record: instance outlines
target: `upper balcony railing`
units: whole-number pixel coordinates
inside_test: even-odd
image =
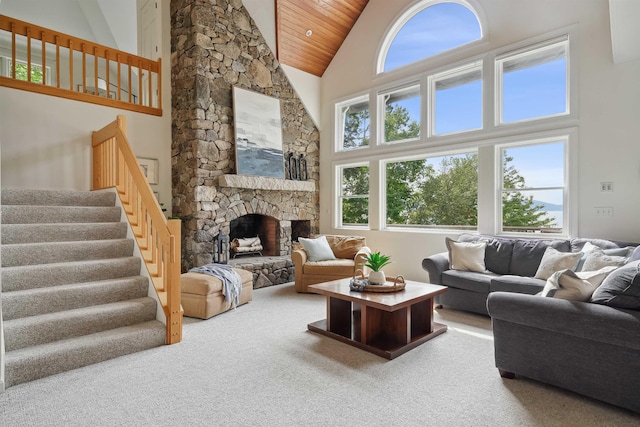
[[[154,115],[162,116],[161,59],[155,61],[101,45],[2,15],[0,15],[0,85],[29,91]]]

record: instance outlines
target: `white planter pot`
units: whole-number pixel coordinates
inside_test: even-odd
[[[371,271],[368,278],[370,284],[383,284],[386,282],[386,278],[385,273],[381,270],[376,272],[375,271]]]

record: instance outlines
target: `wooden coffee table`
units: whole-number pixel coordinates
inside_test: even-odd
[[[308,330],[322,334],[388,359],[392,359],[447,331],[447,326],[433,321],[434,296],[445,292],[447,288],[442,286],[406,280],[405,289],[399,292],[379,293],[351,291],[349,287],[350,278],[310,285],[309,289],[327,297],[327,319],[308,324]]]

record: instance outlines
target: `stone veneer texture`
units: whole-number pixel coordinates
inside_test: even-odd
[[[182,250],[183,270],[212,261],[213,238],[220,233],[228,234],[230,221],[244,214],[253,213],[272,216],[281,222],[279,233],[281,254],[290,254],[291,248],[290,236],[291,220],[309,220],[312,234],[318,232],[319,220],[319,198],[317,184],[319,180],[319,133],[258,29],[240,0],[171,0],[171,49],[172,121],[172,168],[173,214],[182,219]],[[235,174],[235,146],[232,90],[236,86],[280,99],[284,153],[292,152],[306,155],[309,181],[316,183],[314,191],[290,191],[224,187],[218,186],[218,177],[224,174]]]

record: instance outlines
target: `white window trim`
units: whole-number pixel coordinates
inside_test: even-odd
[[[535,134],[525,134],[518,137],[511,138],[495,144],[494,148],[495,182],[494,186],[495,196],[493,210],[493,229],[488,234],[511,237],[550,238],[564,238],[577,235],[577,158],[577,151],[574,147],[576,144],[578,132],[576,128],[572,128]],[[502,152],[504,148],[534,145],[553,142],[564,142],[564,183],[563,206],[563,230],[559,233],[544,233],[504,232],[502,226],[502,181],[503,177]]]
[[[389,27],[378,48],[374,69],[374,76],[392,73],[433,59],[479,43],[487,40],[487,20],[477,0],[423,0],[415,3],[405,9],[393,20],[393,24]],[[448,50],[404,65],[384,72],[384,67],[389,49],[394,39],[407,22],[420,12],[430,7],[441,3],[455,3],[465,7],[474,14],[479,25],[480,29],[480,38]]]
[[[484,85],[484,71],[483,60],[481,59],[469,63],[465,65],[434,74],[428,76],[428,120],[427,127],[428,131],[427,138],[439,137],[456,134],[477,131],[483,129],[485,120],[484,107],[481,112],[481,128],[476,128],[463,130],[437,134],[434,132],[436,119],[436,90],[435,86],[438,81],[448,77],[454,77],[459,75],[463,75],[473,70],[479,69],[481,73],[481,81],[482,87],[481,102],[483,108],[485,96]]]
[[[423,85],[421,80],[414,80],[405,84],[388,89],[382,90],[377,93],[377,133],[378,137],[375,145],[388,145],[399,144],[421,140],[426,127],[423,122],[425,101],[424,96]],[[385,130],[386,115],[385,100],[385,96],[413,87],[417,87],[420,100],[420,134],[418,138],[411,138],[400,140],[390,141],[386,141]]]
[[[529,122],[533,122],[541,120],[546,120],[557,117],[572,117],[572,105],[571,101],[573,91],[571,85],[572,81],[570,61],[570,42],[569,33],[565,35],[551,39],[509,52],[504,53],[496,56],[494,68],[495,76],[495,98],[494,102],[495,108],[494,123],[495,127],[511,126]],[[566,78],[566,89],[565,98],[566,112],[559,113],[548,115],[507,122],[503,121],[503,64],[506,61],[529,55],[537,50],[542,50],[559,44],[564,44],[567,67]]]
[[[372,135],[373,121],[371,108],[372,104],[368,93],[365,94],[357,95],[335,103],[334,120],[335,137],[334,152],[348,152],[366,149],[372,145]],[[369,145],[367,146],[344,149],[344,123],[345,125],[344,115],[342,109],[351,105],[360,103],[366,101],[369,105],[369,112],[370,118],[369,127],[370,125],[369,134]]]
[[[4,64],[4,73],[3,75],[7,77],[11,77],[12,69],[12,58],[10,57],[3,56],[2,60]],[[51,86],[51,67],[46,65],[45,70],[45,80],[44,85]],[[25,60],[16,59],[16,63],[20,63],[26,66],[28,65],[28,62]],[[32,68],[34,66],[42,68],[42,65],[38,63],[32,61],[31,64]]]
[[[429,233],[456,232],[476,232],[479,226],[472,230],[462,230],[459,228],[446,228],[443,226],[423,226],[415,224],[405,225],[387,224],[387,212],[386,197],[387,189],[386,184],[387,172],[387,164],[416,160],[424,160],[432,158],[470,154],[474,153],[479,157],[479,151],[477,146],[453,149],[445,151],[434,151],[408,156],[397,157],[380,160],[380,220],[379,229],[390,231],[416,231]]]
[[[372,221],[371,216],[371,162],[367,161],[362,162],[337,164],[334,164],[334,194],[338,196],[333,198],[334,205],[333,209],[334,219],[333,223],[336,229],[356,229],[360,230],[365,229],[370,229]],[[357,224],[350,224],[344,225],[342,222],[342,201],[345,197],[342,193],[342,180],[343,170],[348,168],[361,167],[364,166],[369,168],[369,195],[346,196],[350,198],[363,198],[365,197],[369,199],[368,208],[368,223],[359,225]]]
[[[577,54],[580,42],[577,24],[504,46],[482,52],[477,49],[463,49],[450,56],[445,55],[431,61],[398,68],[402,73],[387,72],[374,79],[374,85],[366,91],[333,101],[337,105],[364,95],[374,100],[379,92],[403,86],[411,82],[421,81],[422,105],[422,127],[420,140],[402,143],[378,144],[378,102],[370,102],[370,143],[368,147],[339,151],[335,149],[332,154],[334,172],[338,166],[361,163],[363,159],[370,164],[369,229],[385,230],[386,208],[384,168],[381,161],[411,156],[433,157],[442,152],[451,153],[458,151],[478,150],[479,168],[478,233],[497,235],[498,229],[496,208],[499,186],[494,157],[495,146],[499,144],[536,140],[540,138],[569,136],[566,158],[568,178],[563,226],[570,237],[578,235],[577,200],[577,149],[579,117],[578,86]],[[568,108],[571,114],[496,126],[495,98],[495,60],[503,55],[521,51],[566,35],[570,40],[567,56],[569,83],[567,87],[569,93]],[[482,61],[483,86],[483,129],[429,136],[426,128],[430,108],[428,104],[432,96],[428,80],[430,76],[449,71],[477,61]],[[334,185],[335,192],[332,198],[334,218],[331,223],[338,224],[340,220],[337,202],[340,189]],[[443,233],[445,229],[424,230],[420,229],[404,229],[398,231]],[[333,126],[336,131],[339,123],[336,116]],[[466,58],[459,55],[466,52],[471,52]],[[341,141],[336,137],[334,148]],[[446,63],[441,60],[455,58]],[[557,238],[557,234],[545,236]],[[544,236],[527,235],[532,238]]]

